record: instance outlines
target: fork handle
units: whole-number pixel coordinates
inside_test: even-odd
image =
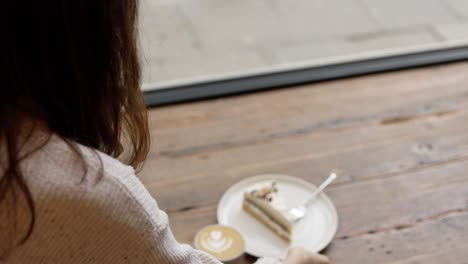
[[[337,177],[335,173],[331,173],[329,177],[313,192],[312,196],[306,203],[306,207],[315,200],[318,195],[319,194],[332,182],[333,182]]]

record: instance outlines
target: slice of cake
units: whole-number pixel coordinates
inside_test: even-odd
[[[283,239],[287,241],[291,241],[292,223],[292,219],[288,212],[288,209],[278,190],[276,183],[274,181],[269,184],[261,188],[248,191],[244,193],[243,208],[244,210],[253,216]]]

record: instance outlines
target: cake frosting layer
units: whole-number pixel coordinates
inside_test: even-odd
[[[243,209],[248,213],[254,217],[279,236],[283,239],[287,241],[291,241],[291,234],[280,225],[268,216],[262,212],[262,210],[257,207],[253,204],[247,201],[244,201],[243,205]]]
[[[286,205],[279,192],[275,182],[274,182],[261,188],[252,190],[244,193],[243,209],[255,217],[285,240],[290,240],[292,229],[292,221],[288,211],[289,209]]]

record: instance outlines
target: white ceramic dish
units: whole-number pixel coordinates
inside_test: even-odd
[[[294,225],[291,243],[287,243],[251,216],[242,210],[243,193],[248,190],[261,186],[273,180],[277,181],[277,186],[287,205],[291,207],[299,205],[308,199],[317,187],[310,183],[299,178],[285,175],[272,174],[256,176],[243,180],[232,186],[226,191],[218,204],[217,216],[219,224],[230,226],[241,232],[244,237],[246,243],[245,248],[246,253],[259,257],[269,257],[284,258],[289,248],[297,246],[305,248],[314,252],[318,252],[325,248],[332,240],[336,233],[338,225],[338,218],[336,210],[330,199],[322,192],[314,203],[309,206],[307,215]]]

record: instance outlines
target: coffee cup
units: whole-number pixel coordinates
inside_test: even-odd
[[[240,232],[231,227],[222,225],[210,225],[201,229],[196,235],[194,241],[195,248],[206,252],[223,262],[230,262],[235,260],[241,256],[244,252],[245,244],[244,240]]]

